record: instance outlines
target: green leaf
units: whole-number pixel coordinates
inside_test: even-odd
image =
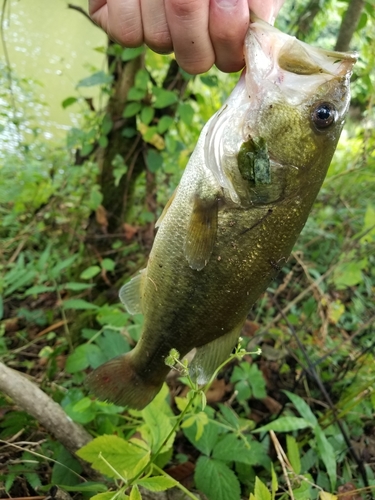
[[[105,136],[100,136],[98,140],[99,147],[103,148],[104,150],[107,147],[109,142],[107,137]]]
[[[53,268],[51,272],[52,273],[54,277],[58,277],[59,279],[61,271],[65,269],[70,267],[76,260],[78,256],[79,255],[72,255],[72,256],[65,259],[60,262],[55,266]]]
[[[319,424],[310,407],[308,405],[301,397],[288,391],[284,391],[285,393],[292,402],[299,413],[300,415],[314,427]]]
[[[127,138],[131,138],[137,135],[137,130],[131,127],[125,127],[122,131],[122,136],[126,137]]]
[[[163,134],[165,132],[173,125],[174,121],[174,120],[172,117],[165,115],[163,116],[162,116],[158,123],[157,128],[157,130],[159,134]]]
[[[107,271],[113,271],[115,268],[115,263],[112,259],[106,258],[104,258],[101,262],[101,267]]]
[[[136,484],[132,487],[132,491],[131,489],[129,500],[142,500],[141,494],[140,493],[137,484]]]
[[[203,424],[203,432],[199,432],[199,426],[200,422],[199,418],[197,418],[200,414],[194,415],[195,419],[190,426],[186,427],[186,421],[182,424],[183,431],[188,439],[198,450],[207,455],[209,455],[213,449],[218,440],[219,432],[219,427],[215,424],[209,421],[207,424]],[[200,412],[205,416],[205,421],[207,421],[207,416],[204,412]]]
[[[96,210],[102,202],[103,198],[103,196],[101,192],[96,189],[92,189],[90,192],[89,201],[89,208],[93,210]]]
[[[142,47],[132,48],[126,48],[122,51],[121,55],[121,59],[125,62],[134,59],[140,55],[145,51],[145,46],[140,46]]]
[[[320,458],[324,464],[326,468],[330,481],[332,490],[335,490],[337,478],[337,466],[335,454],[334,450],[332,446],[325,435],[323,430],[318,426],[314,427],[314,432],[317,442],[317,447],[319,451]]]
[[[141,110],[141,103],[137,102],[132,102],[128,104],[127,104],[125,108],[122,116],[126,118],[134,116]]]
[[[1,294],[0,297],[0,321],[3,317],[4,311],[3,301],[3,298]]]
[[[125,337],[119,332],[108,329],[105,329],[104,333],[96,339],[96,343],[100,348],[103,354],[107,360],[111,359],[119,355],[130,351],[130,347],[128,342]]]
[[[24,295],[27,296],[32,295],[36,295],[47,292],[54,291],[55,289],[56,288],[52,286],[40,285],[35,285],[25,291]]]
[[[139,428],[143,438],[149,445],[153,453],[156,453],[160,448],[163,445],[161,452],[165,452],[172,447],[175,435],[174,431],[171,436],[170,435],[173,428],[170,418],[164,413],[160,409],[158,405],[151,402],[142,412],[142,416],[144,420],[145,424]],[[169,436],[168,442],[165,442],[168,436]]]
[[[77,88],[84,87],[89,87],[99,85],[105,85],[111,83],[113,76],[109,75],[103,71],[99,71],[89,76],[80,80],[77,85]]]
[[[272,430],[276,432],[289,432],[306,428],[311,427],[311,423],[306,420],[302,418],[294,417],[281,417],[276,420],[266,425],[254,430],[253,433],[257,433]]]
[[[63,302],[63,307],[64,309],[85,310],[91,310],[98,309],[98,306],[95,305],[82,299],[69,299]]]
[[[72,354],[68,356],[66,363],[65,370],[69,373],[74,373],[79,372],[89,367],[89,350],[95,350],[96,346],[89,344],[84,344],[77,347]]]
[[[95,265],[87,268],[80,274],[80,278],[82,279],[86,279],[86,280],[90,279],[94,277],[100,273],[101,269],[99,266]]]
[[[115,498],[116,499],[119,497],[117,496],[115,491],[108,491],[110,492],[99,493],[93,496],[90,500],[111,500]]]
[[[201,75],[200,78],[202,82],[203,83],[208,86],[211,87],[217,87],[218,83],[218,77],[215,75]]]
[[[92,288],[93,285],[92,284],[88,284],[76,282],[68,282],[61,285],[61,288],[65,290],[79,291],[86,290],[90,288]]]
[[[147,125],[149,125],[153,119],[154,117],[155,112],[154,108],[153,108],[149,106],[146,106],[142,108],[142,109],[140,117],[142,122]]]
[[[156,172],[162,167],[163,163],[163,159],[161,155],[156,150],[152,149],[149,148],[147,152],[146,163],[147,161],[147,166],[150,172],[154,173]]]
[[[292,466],[294,471],[296,474],[300,474],[301,470],[301,466],[299,448],[296,440],[293,436],[289,435],[286,436],[287,450],[287,454],[289,461]]]
[[[133,477],[142,470],[149,460],[150,456],[150,452],[123,439],[114,435],[104,435],[96,438],[76,452],[78,456],[92,464],[95,469],[104,474],[112,478],[119,478],[118,474],[127,479]],[[107,466],[106,460],[109,464]]]
[[[104,115],[101,125],[101,134],[104,135],[108,135],[111,130],[112,130],[113,126],[113,122],[109,114],[108,113]]]
[[[80,478],[76,475],[82,473],[82,468],[80,464],[65,448],[61,446],[58,452],[54,456],[56,461],[53,466],[51,480],[52,483],[61,485],[62,484],[72,486],[76,485],[80,483]]]
[[[192,122],[194,115],[194,109],[190,104],[186,103],[179,103],[177,112],[181,119],[186,125],[190,126]]]
[[[239,421],[238,416],[233,409],[226,406],[221,403],[219,403],[219,405],[220,411],[223,417],[223,420],[232,427],[233,427],[234,431],[239,429]]]
[[[195,481],[198,489],[204,493],[209,500],[240,500],[241,491],[239,482],[235,474],[229,467],[219,460],[211,459],[202,455],[196,463],[195,476]]]
[[[278,491],[278,482],[276,472],[275,472],[273,464],[271,464],[271,480],[272,496],[272,500],[275,500],[277,489]]]
[[[271,500],[271,493],[268,489],[266,485],[257,477],[256,476],[255,483],[254,496],[256,500]]]
[[[62,101],[62,105],[63,109],[65,109],[70,106],[77,102],[77,98],[75,97],[69,97]]]
[[[215,446],[212,453],[212,456],[225,462],[232,462],[232,461],[249,465],[262,465],[268,468],[269,460],[264,448],[260,443],[247,435],[246,440],[238,437],[233,433],[229,433],[224,436]]]
[[[155,477],[150,477],[138,480],[137,484],[147,489],[147,490],[156,492],[159,491],[164,491],[177,485],[177,481],[171,477],[161,476],[153,476]]]
[[[147,70],[143,68],[137,71],[135,78],[135,87],[139,89],[147,90],[148,86],[148,82],[150,81],[150,76]]]
[[[251,460],[251,456],[252,452],[249,443],[239,438],[235,434],[231,433],[225,435],[215,446],[212,453],[213,458],[221,460],[224,462],[238,461],[238,462],[254,464],[253,460]]]
[[[169,106],[176,103],[178,100],[177,94],[172,91],[171,91],[156,87],[155,88],[154,86],[153,91],[156,97],[156,99],[153,105],[153,107],[157,109],[161,109]]]
[[[128,100],[131,101],[141,101],[145,96],[146,95],[146,91],[143,89],[135,88],[137,87],[133,87],[129,90],[128,95]]]
[[[64,490],[71,492],[103,492],[101,493],[107,492],[107,488],[104,484],[100,483],[98,483],[87,481],[89,482],[81,483],[82,484],[76,486],[63,484],[59,484],[59,487]],[[112,492],[112,496],[113,494],[115,492]],[[95,497],[91,497],[91,499],[93,498]]]

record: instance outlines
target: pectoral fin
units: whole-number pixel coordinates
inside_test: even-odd
[[[162,212],[155,225],[155,228],[158,228],[161,224],[165,216],[175,197],[177,191],[177,187],[169,199]]]
[[[228,358],[236,344],[240,335],[242,327],[242,323],[241,326],[211,342],[198,348],[194,358],[190,365],[189,370],[191,377],[199,384],[203,384],[207,383],[217,368]]]
[[[143,312],[142,303],[144,284],[146,272],[146,269],[143,269],[134,277],[121,288],[119,292],[119,297],[128,312],[133,315],[135,314],[139,314]]]
[[[196,270],[202,270],[208,262],[213,250],[216,238],[218,222],[218,200],[216,196],[209,199],[204,199],[198,195],[194,196],[193,208],[188,225],[184,249],[185,255],[190,267]]]

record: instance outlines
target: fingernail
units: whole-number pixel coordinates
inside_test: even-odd
[[[237,6],[238,2],[238,0],[216,0],[216,4],[222,9],[229,10],[233,9]]]

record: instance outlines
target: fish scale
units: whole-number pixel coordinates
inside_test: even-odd
[[[164,361],[173,347],[183,356],[195,348],[196,354],[190,366],[191,374],[200,383],[206,382],[216,368],[227,358],[237,341],[248,312],[286,261],[304,225],[325,176],[337,144],[349,103],[349,79],[356,56],[313,48],[277,30],[263,21],[252,19],[245,43],[246,70],[226,103],[205,125],[178,187],[158,222],[158,230],[146,269],[125,285],[120,292],[121,299],[130,313],[142,312],[144,316],[143,330],[137,346],[129,353],[121,355],[98,368],[88,376],[87,384],[99,398],[141,410],[156,396],[169,370]]]

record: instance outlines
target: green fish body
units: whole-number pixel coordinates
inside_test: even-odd
[[[245,42],[246,70],[226,103],[206,124],[177,189],[158,222],[159,227],[146,269],[121,288],[120,297],[130,313],[144,313],[143,333],[137,345],[131,352],[116,358],[96,369],[88,378],[87,384],[99,398],[141,410],[156,396],[169,370],[164,361],[173,347],[183,356],[196,347],[191,370],[199,383],[204,383],[235,346],[248,312],[286,261],[303,227],[323,181],[335,150],[349,104],[349,79],[356,56],[313,48],[255,18],[251,24]]]

